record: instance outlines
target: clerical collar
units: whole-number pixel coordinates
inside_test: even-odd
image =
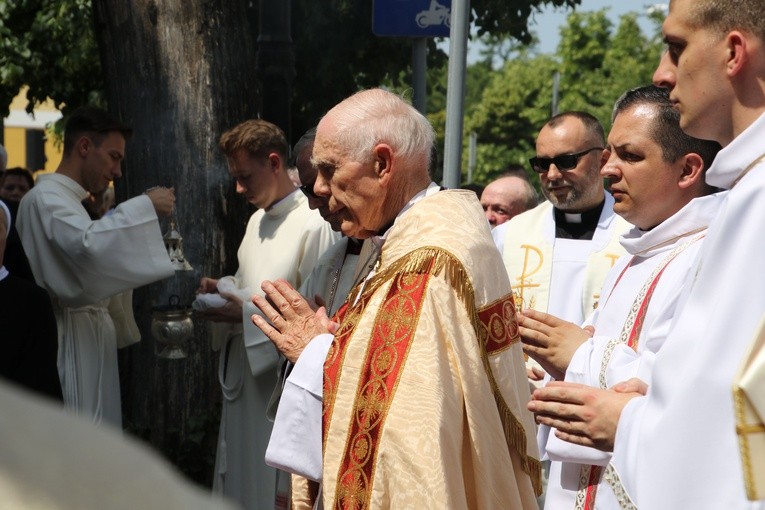
[[[605,200],[592,209],[578,213],[567,213],[556,208],[554,210],[554,216],[556,227],[556,237],[559,238],[581,240],[591,240],[597,227],[604,206]]]
[[[358,239],[350,237],[349,236],[346,248],[346,255],[359,255],[361,251],[362,243],[363,245],[363,240]]]
[[[6,266],[0,266],[0,281],[1,281],[6,278],[9,274],[8,270],[4,267]]]

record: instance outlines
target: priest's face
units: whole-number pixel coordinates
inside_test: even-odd
[[[553,161],[546,169],[542,166],[535,170],[539,172],[542,192],[555,208],[568,212],[575,213],[589,210],[600,204],[604,197],[603,185],[599,173],[604,154],[601,143],[588,132],[582,121],[574,117],[565,117],[553,127],[546,125],[541,129],[536,142],[536,158],[546,159],[564,156],[576,155],[574,167],[559,166]]]
[[[122,176],[121,163],[125,154],[125,138],[119,131],[112,131],[105,135],[99,143],[97,137],[83,136],[79,141],[77,147],[83,159],[82,176],[81,185],[88,191],[95,194],[103,192],[113,180]]]
[[[329,113],[319,124],[313,151],[312,160],[318,171],[314,191],[318,196],[327,198],[330,213],[339,218],[341,232],[348,236],[362,239],[374,236],[385,223],[384,214],[385,188],[381,186],[376,169],[376,164],[370,152],[370,160],[365,162],[355,161],[344,153],[333,141],[333,134],[337,131]]]
[[[680,127],[691,136],[703,139],[715,140],[724,145],[730,142],[733,136],[732,114],[730,106],[735,102],[731,99],[737,93],[731,85],[728,65],[731,61],[731,47],[725,33],[710,27],[700,27],[694,20],[695,0],[672,0],[662,28],[667,46],[653,77],[653,84],[670,89],[670,98],[674,106],[680,113]]]
[[[656,113],[655,107],[645,104],[638,104],[619,113],[614,120],[608,139],[610,156],[601,173],[610,183],[610,189],[615,200],[614,211],[626,220],[641,229],[646,230],[651,229],[671,216],[679,209],[682,200],[678,183],[682,177],[685,158],[683,156],[673,163],[665,161],[661,146],[655,142],[652,136]]]
[[[313,149],[313,142],[303,149],[296,159],[296,165],[299,175],[301,184],[300,189],[307,196],[309,207],[313,210],[318,210],[323,219],[328,222],[334,231],[341,231],[341,218],[336,214],[332,214],[329,209],[329,201],[327,197],[317,195],[314,191],[314,187],[317,179],[318,170],[311,162],[311,157]]]
[[[249,202],[259,208],[267,209],[278,200],[278,180],[276,172],[282,171],[279,166],[278,155],[272,153],[266,156],[251,155],[247,150],[241,150],[227,159],[229,167],[229,173],[235,180],[237,193],[244,195]]]

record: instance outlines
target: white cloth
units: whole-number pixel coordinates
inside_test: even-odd
[[[710,225],[704,246],[691,273],[692,279],[683,291],[677,313],[664,346],[655,358],[652,381],[647,397],[634,399],[623,410],[618,425],[613,464],[639,508],[654,510],[686,508],[716,510],[763,509],[765,502],[747,502],[733,412],[732,387],[735,374],[765,312],[765,291],[758,263],[765,250],[765,238],[761,232],[765,209],[765,164],[759,163],[732,188],[715,219]],[[758,119],[719,153],[707,173],[707,183],[729,189],[748,166],[764,153],[765,114]]]
[[[250,299],[252,292],[248,286],[240,290],[237,286],[237,281],[233,276],[228,276],[219,279],[216,286],[218,293],[204,293],[198,294],[192,304],[193,310],[202,311],[212,308],[220,308],[226,305],[228,300],[220,295],[223,293],[235,294],[243,301]]]
[[[51,296],[57,321],[59,341],[59,370],[65,402],[68,407],[99,422],[103,420],[121,427],[121,411],[117,356],[117,333],[108,309],[109,297],[175,274],[165,248],[156,213],[149,197],[140,195],[120,204],[110,216],[92,221],[81,203],[88,193],[69,177],[55,173],[39,177],[35,186],[21,201],[16,225],[37,284],[46,289]]]
[[[676,306],[684,284],[688,281],[693,263],[703,244],[704,230],[716,215],[725,193],[694,199],[674,215],[650,231],[644,231],[634,228],[622,236],[621,243],[629,254],[620,259],[609,274],[604,285],[599,306],[588,322],[595,327],[595,335],[576,351],[566,373],[566,381],[597,387],[608,387],[632,377],[638,377],[650,384],[651,368],[655,354],[661,349],[674,316]],[[575,508],[575,499],[579,485],[582,464],[605,466],[612,457],[609,453],[564,442],[551,433],[545,447],[552,462],[546,500],[546,508]],[[641,305],[644,301],[646,285],[654,281],[656,273],[663,268],[645,314],[636,350],[619,341],[626,324],[628,333],[634,320],[634,304]],[[597,491],[596,508],[619,510],[619,506],[610,487],[602,481]]]
[[[278,355],[274,346],[262,332],[251,323],[251,315],[257,311],[248,298],[243,305],[243,325],[218,325],[215,334],[223,337],[220,357],[219,378],[223,393],[223,405],[217,452],[213,490],[237,501],[246,509],[264,509],[274,507],[275,471],[264,464],[264,456],[272,425],[266,415],[267,404],[275,386]],[[311,211],[304,195],[297,189],[269,209],[256,211],[248,222],[246,232],[238,251],[239,269],[234,277],[238,289],[249,288],[262,295],[260,288],[262,280],[284,279],[298,288],[308,276],[322,253],[337,240],[337,236],[316,211]]]
[[[233,510],[234,506],[212,496],[189,482],[171,465],[143,443],[108,427],[96,426],[81,418],[62,412],[58,404],[0,381],[0,437],[4,438],[0,445],[0,508],[18,510],[122,510],[145,509],[184,510]]]
[[[311,340],[298,359],[285,384],[275,420],[266,460],[271,465],[275,465],[284,470],[317,481],[321,481],[322,452],[321,429],[322,423],[323,365],[333,337],[329,335],[320,335]],[[428,187],[415,195],[397,215],[396,220],[419,201],[438,192],[440,188],[433,182]],[[374,243],[379,249],[384,242],[385,233],[381,236],[375,236],[364,243]],[[365,275],[365,281],[373,276],[375,272],[371,271]],[[363,252],[360,263],[365,264]],[[295,419],[295,412],[303,419]],[[305,438],[319,438],[315,442]]]

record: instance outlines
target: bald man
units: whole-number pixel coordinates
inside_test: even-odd
[[[538,202],[538,196],[532,185],[527,180],[515,175],[502,175],[487,185],[480,197],[480,202],[486,217],[492,228],[505,222],[517,215],[536,206]]]

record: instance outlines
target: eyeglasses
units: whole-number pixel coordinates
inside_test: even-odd
[[[558,155],[552,158],[540,157],[537,156],[529,159],[532,168],[535,172],[542,173],[546,173],[549,169],[551,164],[555,164],[556,168],[560,171],[569,171],[574,169],[578,164],[579,159],[590,152],[597,150],[603,150],[603,147],[594,147],[578,153]]]

